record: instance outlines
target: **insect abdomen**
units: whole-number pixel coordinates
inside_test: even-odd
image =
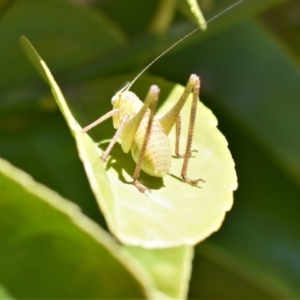
[[[141,168],[144,172],[152,176],[158,177],[162,177],[168,173],[170,169],[171,165],[171,148],[169,140],[162,127],[158,121],[154,119],[152,125],[151,132],[145,153]],[[148,122],[148,118],[144,118],[135,136],[131,149],[132,155],[135,162],[137,163],[139,159],[144,139]]]

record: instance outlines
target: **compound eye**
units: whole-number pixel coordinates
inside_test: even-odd
[[[113,96],[111,100],[111,104],[113,105],[118,101],[121,96],[121,94],[125,91],[126,91],[130,84],[130,82],[127,82],[124,87],[120,90]]]
[[[114,105],[118,99],[119,97],[119,93],[117,93],[117,94],[113,96],[111,100],[111,104]]]

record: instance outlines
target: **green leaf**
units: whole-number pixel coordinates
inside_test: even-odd
[[[149,27],[149,32],[160,35],[165,34],[167,30],[168,30],[170,26],[175,13],[177,2],[172,0],[160,0],[158,3],[158,7]]]
[[[176,247],[163,249],[151,249],[151,250],[139,247],[125,247],[133,256],[137,258],[154,279],[158,290],[162,291],[165,294],[171,299],[186,299],[190,279],[191,267],[191,262],[193,255],[193,247],[187,246]]]
[[[223,136],[216,128],[217,122],[211,111],[200,102],[197,112],[197,125],[195,130],[193,147],[199,151],[190,161],[189,176],[193,178],[202,178],[206,181],[202,187],[194,187],[182,182],[179,177],[182,163],[181,159],[173,159],[170,174],[164,178],[155,178],[142,174],[140,181],[152,190],[149,196],[138,192],[136,188],[131,184],[134,167],[133,161],[116,146],[113,150],[105,170],[99,155],[98,149],[87,135],[81,133],[80,127],[69,110],[61,93],[50,72],[41,58],[36,56],[36,62],[40,62],[46,73],[53,93],[63,113],[76,140],[80,157],[83,162],[93,191],[105,217],[111,231],[125,244],[154,248],[160,247],[164,248],[186,244],[193,245],[204,239],[213,232],[219,229],[226,213],[232,206],[232,192],[237,186],[234,164],[227,146],[227,142]],[[172,90],[162,109],[166,109],[176,102],[184,88],[161,81],[161,89]],[[186,105],[182,112],[183,125],[182,130],[186,133],[190,107]],[[23,44],[28,50],[33,49],[27,40],[23,38]],[[174,134],[170,134],[171,144],[175,143]]]
[[[0,299],[4,299],[7,300],[11,299],[11,300],[16,298],[12,297],[5,287],[2,285],[0,285]]]
[[[142,288],[146,289],[146,294],[154,296],[153,283],[146,273],[131,256],[127,253],[97,225],[84,216],[78,207],[64,199],[56,193],[36,182],[27,174],[13,166],[4,160],[0,158],[0,187],[1,191],[0,208],[0,237],[1,241],[0,256],[0,274],[2,289],[1,293],[10,294],[18,298],[79,298],[97,298],[142,297]]]

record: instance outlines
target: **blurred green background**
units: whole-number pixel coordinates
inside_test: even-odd
[[[234,159],[239,180],[239,187],[235,195],[235,204],[227,216],[221,230],[196,247],[189,293],[189,298],[206,299],[295,299],[300,297],[300,66],[300,2],[296,0],[246,0],[240,5],[210,24],[206,32],[198,32],[175,48],[151,67],[147,72],[184,85],[192,72],[198,74],[202,79],[201,100],[213,110],[219,121],[219,127],[227,139]],[[1,0],[0,8],[0,156],[29,173],[34,178],[80,206],[85,214],[105,228],[105,223],[90,188],[77,154],[74,141],[46,86],[32,67],[18,42],[21,35],[27,36],[45,60],[68,98],[79,120],[85,125],[106,110],[115,91],[106,90],[99,95],[79,94],[80,87],[96,80],[100,83],[103,79],[129,73],[136,74],[166,48],[196,26],[183,1],[170,6],[163,23],[158,26],[154,23],[162,1],[119,0],[87,1],[55,0],[51,1],[33,0]],[[207,20],[235,2],[230,0],[198,0]],[[84,101],[95,102],[94,111],[84,110]],[[102,129],[104,135],[111,136],[112,129],[108,121]],[[5,279],[0,277],[0,292]]]

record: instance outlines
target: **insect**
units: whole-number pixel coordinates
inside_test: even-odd
[[[113,109],[94,122],[82,129],[84,133],[111,117],[113,118],[113,125],[116,131],[106,150],[102,155],[102,159],[105,163],[112,149],[120,138],[122,150],[127,153],[131,150],[132,156],[136,164],[136,166],[133,176],[133,183],[140,192],[145,193],[149,191],[146,187],[139,182],[140,171],[142,170],[149,175],[157,177],[162,177],[169,173],[171,166],[172,154],[172,150],[168,136],[174,125],[176,129],[175,156],[184,158],[181,171],[181,180],[193,186],[197,186],[200,181],[205,182],[200,178],[193,179],[188,176],[188,166],[192,153],[197,150],[192,150],[192,143],[196,117],[197,104],[199,100],[200,84],[200,78],[193,73],[190,77],[182,95],[176,104],[164,116],[155,116],[156,109],[159,96],[159,87],[155,85],[151,86],[144,102],[139,99],[138,96],[129,90],[135,81],[156,61],[167,52],[179,43],[198,30],[197,28],[181,39],[166,50],[155,59],[138,74],[132,82],[128,84],[114,95],[111,101]],[[180,111],[192,92],[192,101],[186,147],[183,154],[179,153],[179,148],[181,129],[181,120]],[[208,21],[205,25],[243,1],[244,0],[240,0],[223,11]]]

